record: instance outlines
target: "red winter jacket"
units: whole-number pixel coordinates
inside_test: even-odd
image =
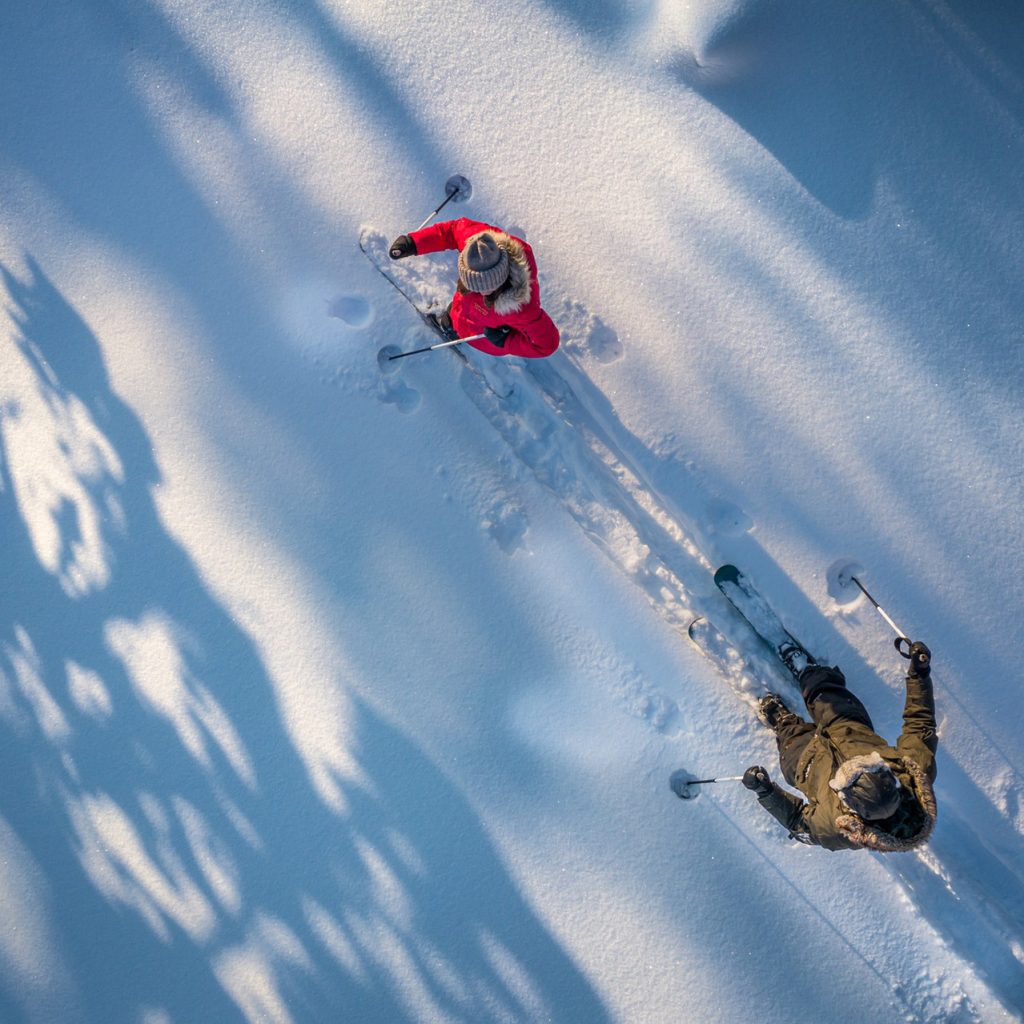
[[[488,224],[463,218],[436,224],[411,234],[418,255],[444,250],[462,250],[472,237],[488,230],[509,256],[509,288],[498,295],[492,308],[479,293],[456,291],[450,312],[453,328],[461,338],[483,333],[484,328],[511,327],[503,348],[499,348],[484,339],[469,342],[474,348],[493,356],[513,355],[529,358],[550,356],[559,346],[559,332],[550,318],[541,307],[536,262],[531,248],[526,242]]]

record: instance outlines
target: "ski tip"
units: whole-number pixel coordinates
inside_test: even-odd
[[[360,226],[358,237],[358,243],[363,252],[368,254],[369,249],[376,247],[387,246],[387,241],[381,231],[369,225],[364,224]]]
[[[737,582],[743,573],[734,565],[727,564],[720,567],[714,574],[714,580],[717,585],[723,582]]]

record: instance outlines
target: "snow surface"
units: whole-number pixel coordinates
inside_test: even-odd
[[[58,4],[0,4],[0,294],[0,542],[4,571],[0,633],[0,1019],[6,1022],[633,1022],[1012,1021],[1024,1015],[1024,733],[1020,706],[1024,192],[1024,26],[1018,4],[991,0],[786,0],[401,0],[103,0]],[[833,854],[791,843],[738,783],[713,785],[685,804],[667,786],[673,769],[728,776],[776,757],[750,706],[759,688],[784,684],[712,586],[711,571],[725,560],[742,566],[812,652],[841,665],[887,737],[899,734],[903,669],[881,617],[836,579],[852,565],[901,626],[933,645],[940,722],[939,824],[930,847],[913,855]],[[440,200],[452,172],[474,182],[466,213],[526,236],[540,259],[545,304],[563,331],[562,351],[545,363],[474,360],[513,394],[503,403],[450,353],[414,357],[381,376],[377,350],[432,340],[356,245],[413,229]],[[451,283],[450,262],[408,261],[418,298]],[[719,638],[706,658],[686,638],[698,614]]]

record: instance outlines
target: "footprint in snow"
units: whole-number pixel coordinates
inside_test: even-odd
[[[394,405],[401,413],[408,414],[415,412],[421,404],[421,395],[418,391],[404,383],[400,378],[382,375],[378,381],[377,396],[382,403]]]
[[[369,325],[373,319],[373,308],[370,302],[364,297],[360,295],[342,295],[328,303],[328,316],[338,319],[351,328],[362,329]]]
[[[633,717],[644,721],[658,733],[670,737],[678,735],[682,727],[682,716],[678,704],[649,683],[640,671],[634,668],[624,672],[616,687],[627,712]]]
[[[500,505],[492,509],[489,515],[485,517],[482,524],[490,536],[506,554],[511,554],[523,546],[529,523],[528,518],[524,510],[516,506]]]
[[[721,499],[717,499],[710,502],[707,507],[706,513],[708,525],[717,533],[723,536],[735,537],[753,530],[753,521],[743,510],[733,503]]]
[[[589,333],[586,345],[589,352],[602,364],[610,364],[620,360],[623,356],[624,348],[616,333],[598,317],[594,317],[594,321]]]
[[[550,296],[549,313],[560,329],[567,350],[580,352],[602,364],[614,363],[623,357],[624,347],[616,332],[599,317],[582,304],[564,296]]]

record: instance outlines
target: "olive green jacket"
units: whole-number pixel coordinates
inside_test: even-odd
[[[902,733],[894,747],[862,723],[842,719],[818,729],[801,756],[796,769],[796,785],[807,798],[806,802],[777,786],[759,801],[795,838],[833,850],[869,848],[881,852],[906,851],[921,845],[928,840],[936,821],[936,804],[932,785],[936,776],[935,755],[937,744],[935,709],[930,675],[907,674]],[[880,821],[866,821],[852,812],[828,785],[840,765],[847,759],[877,751],[897,775],[904,793],[900,809],[890,818]]]

